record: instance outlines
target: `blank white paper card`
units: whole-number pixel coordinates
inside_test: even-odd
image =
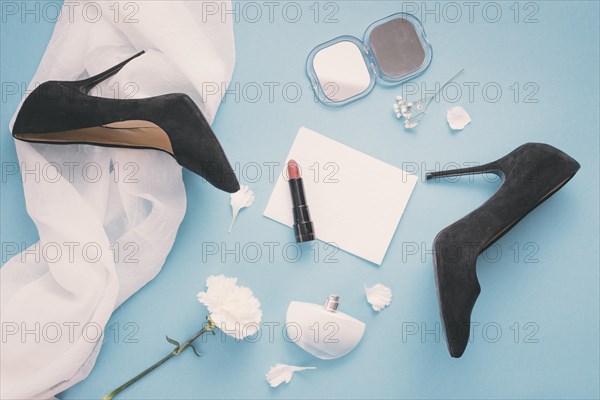
[[[264,213],[266,217],[291,227],[293,223],[292,204],[286,169],[288,160],[295,159],[300,166],[308,205],[317,238],[376,264],[381,264],[418,178],[400,169],[306,128],[301,127],[297,135]]]

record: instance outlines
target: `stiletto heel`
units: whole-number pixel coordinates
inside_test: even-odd
[[[107,70],[89,78],[77,81],[48,81],[37,87],[25,100],[16,118],[12,133],[15,138],[24,141],[54,144],[90,144],[104,146],[154,149],[168,153],[181,165],[204,178],[217,188],[232,193],[239,190],[239,183],[218,140],[200,110],[189,96],[181,93],[169,94],[147,98],[122,100],[91,96],[87,93],[96,85],[119,72],[128,62],[142,55],[143,51]]]
[[[493,173],[499,176],[501,172],[496,163],[483,164],[484,165],[458,169],[441,171],[432,172],[426,173],[426,179],[428,180],[440,177],[445,177],[458,176],[472,174]]]
[[[100,83],[116,74],[127,64],[134,59],[146,53],[142,51],[111,68],[94,76],[87,78],[83,80],[77,81],[72,82],[73,86],[77,87],[82,91],[87,94],[92,88]]]
[[[460,357],[467,346],[470,332],[471,313],[480,291],[480,287],[476,273],[476,258],[486,249],[506,233],[525,216],[568,182],[580,168],[579,163],[563,152],[547,144],[528,143],[519,147],[504,157],[490,164],[468,168],[438,172],[427,174],[427,179],[439,177],[491,172],[503,177],[503,182],[497,192],[480,207],[441,231],[434,240],[434,263],[437,292],[449,350],[452,357]]]

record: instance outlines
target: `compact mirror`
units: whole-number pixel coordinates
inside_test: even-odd
[[[316,75],[318,79],[318,84],[326,97],[333,102],[342,102],[363,93],[372,86],[372,80],[371,72],[367,67],[366,61],[360,47],[361,43],[357,43],[353,40],[357,38],[347,37],[349,38],[338,38],[334,42],[318,51],[314,56],[312,64]]]
[[[363,40],[350,36],[342,36],[315,47],[309,55],[307,62],[307,72],[319,100],[328,106],[342,106],[365,96],[372,90],[378,78],[382,84],[398,84],[422,73],[430,64],[432,57],[432,49],[426,37],[423,26],[417,18],[410,14],[398,13],[371,24],[366,31]]]

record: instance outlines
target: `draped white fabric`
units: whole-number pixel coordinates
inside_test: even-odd
[[[181,167],[164,152],[80,145],[55,145],[33,144],[15,141],[21,167],[27,211],[37,227],[40,239],[27,250],[15,256],[0,269],[1,316],[3,329],[1,348],[1,398],[49,398],[84,379],[94,365],[102,340],[99,336],[114,309],[153,278],[160,270],[173,244],[187,206]],[[29,88],[48,80],[73,80],[98,73],[144,49],[147,53],[128,64],[122,71],[93,90],[100,97],[139,98],[182,91],[191,96],[211,123],[220,103],[222,92],[230,81],[235,61],[235,51],[231,21],[207,17],[205,4],[198,1],[135,1],[135,9],[127,8],[131,2],[94,2],[94,9],[101,7],[102,17],[97,22],[81,11],[85,2],[65,2],[51,40]],[[232,8],[228,2],[219,2],[221,7]],[[121,15],[116,18],[115,7],[119,7]],[[210,95],[201,92],[210,87]]]

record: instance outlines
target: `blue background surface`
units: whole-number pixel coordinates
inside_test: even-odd
[[[423,14],[424,3],[338,1],[333,23],[324,23],[325,16],[336,9],[321,2],[316,23],[313,2],[298,2],[303,13],[299,23],[286,22],[280,4],[271,23],[265,6],[259,22],[250,22],[255,13],[238,5],[240,20],[235,24],[237,59],[233,85],[237,82],[243,98],[229,94],[213,126],[233,163],[238,163],[242,184],[249,184],[256,194],[256,204],[240,214],[233,234],[226,233],[230,218],[229,198],[186,170],[184,175],[189,207],[173,249],[160,275],[114,313],[97,365],[86,380],[58,396],[62,399],[96,399],[171,351],[164,334],[182,340],[197,330],[206,313],[195,297],[209,274],[237,275],[241,284],[251,287],[263,305],[264,321],[279,324],[271,341],[266,328],[257,343],[222,342],[218,335],[201,344],[201,360],[188,351],[126,391],[124,398],[599,398],[599,4],[592,2],[478,3],[470,18],[469,9],[460,2],[461,17],[442,3],[428,3],[431,13]],[[420,178],[381,268],[341,251],[334,256],[338,263],[326,263],[323,244],[316,261],[309,245],[298,262],[287,262],[282,245],[293,240],[291,230],[262,216],[274,184],[265,166],[257,183],[252,163],[283,162],[298,130],[303,125],[399,167],[413,170]],[[579,161],[583,168],[568,185],[524,219],[477,263],[482,292],[472,315],[476,325],[471,343],[462,359],[450,359],[441,331],[430,250],[435,233],[476,207],[496,191],[499,184],[465,178],[457,182],[424,183],[424,172],[452,163],[492,161],[528,141],[546,142],[563,150]],[[444,118],[457,92],[449,91],[432,105],[421,127],[408,133],[394,117],[390,106],[403,87],[385,88],[378,85],[367,98],[335,111],[315,102],[305,75],[305,57],[315,45],[345,33],[360,37],[371,22],[403,9],[420,16],[435,53],[429,71],[413,81],[430,89],[464,67],[466,71],[457,81],[463,92],[456,103],[466,108],[474,121],[461,133],[451,133]],[[321,303],[331,291],[341,296],[343,310],[368,324],[364,340],[350,355],[335,361],[319,361],[284,339],[281,331],[288,302],[295,300]],[[2,82],[29,82],[52,32],[52,23],[8,18],[1,30]],[[1,241],[33,243],[38,235],[26,212],[20,179],[14,177],[1,184]],[[272,390],[263,379],[270,366],[279,363],[317,366],[317,370],[297,374],[291,383]],[[6,126],[20,99],[14,95],[2,99],[1,154],[3,164],[17,161],[14,146]],[[393,288],[393,304],[378,315],[365,302],[363,286],[379,282]],[[289,82],[302,86],[302,95],[298,102],[286,101],[281,88]],[[263,255],[253,264],[249,245],[261,247]],[[218,255],[206,255],[205,246],[212,241],[220,247]],[[264,242],[280,242],[271,260]],[[235,248],[239,242],[241,261],[222,250]],[[279,83],[270,100],[266,82]],[[499,22],[493,23],[497,4],[502,12]],[[262,96],[254,102],[256,85],[262,88]],[[494,87],[501,87],[502,93],[496,102]],[[477,85],[470,99],[467,85]]]

